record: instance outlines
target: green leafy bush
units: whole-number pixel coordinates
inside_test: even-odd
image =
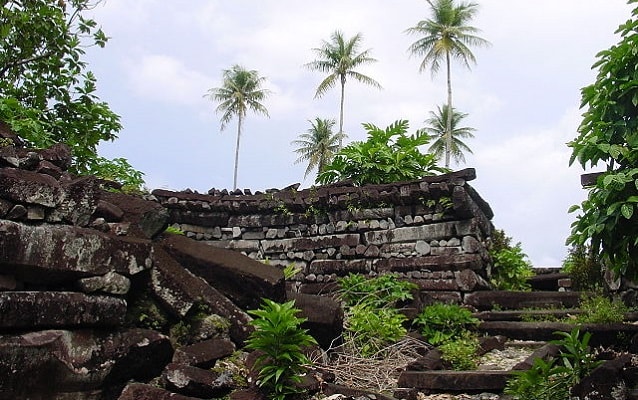
[[[412,135],[407,135],[408,121],[399,119],[384,130],[372,124],[363,124],[369,138],[364,142],[354,142],[340,150],[334,157],[330,164],[326,165],[317,178],[317,184],[328,184],[344,180],[351,179],[355,185],[378,184],[417,179],[427,175],[432,175],[436,172],[445,172],[446,170],[436,166],[436,156],[432,154],[423,154],[418,148],[429,143],[431,138],[425,131],[421,130]]]
[[[619,299],[612,299],[603,295],[596,295],[594,296],[584,296],[581,300],[580,307],[584,312],[577,317],[576,322],[581,323],[596,323],[603,324],[620,323],[624,321],[625,315],[630,309]]]
[[[373,356],[385,347],[400,340],[406,335],[407,331],[404,325],[407,319],[397,308],[398,303],[414,298],[412,292],[417,288],[415,284],[402,280],[395,274],[384,274],[370,279],[362,275],[352,273],[339,279],[340,291],[340,297],[345,305],[345,320],[346,338],[356,347],[361,355],[365,357]]]
[[[435,303],[424,308],[419,315],[415,318],[414,323],[421,327],[421,332],[426,340],[433,345],[437,345],[463,338],[468,329],[476,326],[479,322],[478,318],[473,317],[471,311],[458,305],[452,304]]]
[[[368,278],[363,275],[350,273],[350,274],[337,280],[340,286],[340,299],[345,302],[347,306],[352,306],[363,303],[370,306],[377,307],[382,307],[388,305],[395,305],[399,302],[413,299],[412,292],[418,288],[416,284],[400,279],[397,274],[385,274],[372,278]]]
[[[251,323],[255,328],[247,341],[247,348],[262,352],[254,364],[258,374],[258,385],[267,390],[270,398],[277,400],[283,400],[287,396],[299,393],[299,389],[293,385],[301,380],[300,376],[305,370],[310,361],[304,353],[302,348],[315,344],[315,339],[306,332],[308,331],[299,327],[307,319],[297,317],[298,309],[294,308],[294,300],[281,304],[268,299],[264,299],[260,309],[248,311],[256,318]]]
[[[373,307],[367,304],[359,304],[348,308],[346,315],[346,334],[350,340],[357,348],[363,357],[368,357],[373,356],[387,346],[400,340],[406,335],[407,331],[403,325],[408,319],[396,309],[389,307],[379,308]]]
[[[503,290],[530,290],[530,286],[527,281],[530,277],[534,276],[533,268],[525,253],[523,253],[520,242],[513,246],[511,244],[511,238],[506,236],[502,230],[495,230],[493,234],[489,252],[493,262],[492,269],[491,283],[496,289]]]
[[[570,275],[574,290],[599,290],[603,281],[603,274],[600,261],[596,255],[591,250],[589,246],[577,244],[571,247],[566,258],[562,264],[562,271]]]
[[[561,347],[559,357],[546,360],[542,359],[536,359],[532,367],[525,371],[514,371],[514,378],[509,380],[504,392],[519,400],[535,400],[539,399],[560,400],[570,400],[570,389],[601,363],[595,360],[590,350],[589,343],[591,336],[588,332],[581,336],[579,329],[575,327],[570,333],[564,332],[553,333],[563,338],[551,342]]]
[[[479,349],[479,342],[476,336],[467,333],[461,336],[446,342],[438,347],[442,353],[442,359],[450,364],[454,370],[463,371],[474,370],[478,367],[477,357],[477,353]]]

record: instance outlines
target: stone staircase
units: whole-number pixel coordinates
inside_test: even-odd
[[[473,315],[481,321],[477,329],[481,335],[506,337],[508,341],[532,341],[538,343],[539,348],[530,355],[524,362],[520,363],[511,370],[487,370],[465,371],[435,370],[404,371],[401,375],[398,383],[400,387],[409,387],[425,393],[479,393],[484,392],[501,393],[514,370],[523,370],[529,368],[533,363],[534,358],[543,357],[552,352],[557,352],[556,346],[542,343],[557,339],[556,331],[570,332],[576,325],[572,323],[560,322],[566,318],[575,317],[582,312],[579,308],[581,298],[588,293],[573,291],[536,290],[529,292],[491,291],[474,292],[466,295],[465,303],[479,310]],[[632,323],[638,320],[636,313],[627,313],[626,320],[631,323],[616,324],[579,324],[581,332],[590,332],[592,336],[590,342],[591,347],[616,345],[619,337],[631,338],[638,334],[638,324]],[[539,322],[525,322],[536,318]],[[550,284],[544,288],[555,289]],[[551,320],[557,322],[540,322],[546,320]],[[560,275],[554,279],[563,279]]]

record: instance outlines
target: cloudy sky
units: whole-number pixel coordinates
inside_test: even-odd
[[[312,97],[323,75],[303,68],[314,56],[311,50],[338,28],[348,37],[361,32],[364,46],[379,61],[359,70],[381,82],[383,91],[354,82],[347,82],[344,130],[352,141],[366,138],[360,123],[369,122],[384,127],[399,119],[408,119],[412,130],[422,127],[428,113],[446,100],[444,74],[418,73],[419,61],[406,51],[416,37],[406,35],[404,30],[429,17],[426,0],[330,0],[318,1],[282,0],[200,0],[178,1],[154,0],[106,0],[91,12],[111,39],[105,49],[89,49],[88,60],[98,79],[99,94],[122,119],[124,127],[117,141],[101,146],[102,156],[126,158],[136,168],[144,172],[148,188],[179,190],[189,188],[204,193],[211,188],[231,188],[236,127],[234,123],[220,133],[219,116],[214,113],[215,104],[203,96],[209,88],[220,86],[222,70],[238,63],[265,76],[272,95],[264,102],[271,118],[250,114],[247,119],[240,149],[239,187],[260,190],[283,187],[300,181],[305,188],[313,184],[312,179],[303,180],[305,165],[297,164],[292,141],[309,128],[309,118],[338,118],[338,89],[317,100]],[[567,250],[564,244],[574,217],[566,213],[570,205],[582,202],[586,194],[579,186],[580,167],[568,167],[569,149],[564,144],[575,137],[580,118],[580,88],[593,82],[595,54],[618,41],[613,31],[629,17],[631,9],[624,0],[479,0],[480,11],[473,25],[481,29],[481,36],[493,43],[491,47],[474,49],[478,63],[470,71],[455,64],[452,73],[455,108],[469,114],[464,124],[476,128],[475,138],[467,142],[475,154],[467,157],[467,163],[454,168],[474,167],[478,178],[471,183],[495,211],[494,224],[518,241],[536,266],[561,264]]]

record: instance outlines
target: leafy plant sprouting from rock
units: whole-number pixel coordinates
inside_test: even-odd
[[[294,300],[281,304],[268,299],[264,299],[260,309],[248,311],[250,314],[256,317],[251,323],[255,328],[248,339],[246,347],[261,352],[254,365],[258,375],[258,385],[267,390],[270,398],[277,400],[282,400],[291,395],[298,394],[299,390],[293,384],[301,380],[300,376],[311,362],[303,352],[303,348],[317,343],[315,339],[306,332],[308,331],[299,327],[307,319],[298,317],[299,309],[294,308]]]
[[[455,304],[435,303],[424,308],[419,315],[415,318],[414,323],[421,328],[421,332],[426,340],[433,345],[437,345],[464,338],[469,329],[478,325],[479,320],[473,316],[470,310]]]
[[[588,331],[581,336],[579,328],[575,328],[570,332],[555,332],[561,339],[550,342],[560,347],[560,355],[556,358],[543,359],[537,358],[531,368],[525,371],[514,371],[514,378],[509,380],[504,392],[519,400],[535,400],[539,399],[562,400],[570,400],[570,389],[601,363],[596,361],[590,350],[589,343],[591,335]]]
[[[339,280],[340,290],[340,296],[345,305],[345,324],[347,340],[365,357],[373,356],[388,345],[396,342],[403,338],[407,332],[404,326],[407,319],[397,308],[400,303],[413,298],[412,291],[418,287],[414,284],[400,279],[396,274],[386,274],[373,278],[367,278],[362,275],[352,273]]]
[[[523,251],[519,242],[513,246],[511,244],[512,237],[507,237],[503,230],[494,230],[491,243],[489,249],[489,253],[493,261],[493,265],[491,282],[495,288],[502,290],[531,290],[527,280],[535,275],[531,264],[526,255]]]
[[[436,166],[436,155],[420,153],[419,147],[428,144],[432,138],[424,131],[420,130],[411,135],[407,135],[408,127],[408,121],[400,119],[384,129],[368,123],[363,124],[369,138],[364,142],[353,142],[339,151],[319,175],[316,181],[320,184],[328,184],[344,180],[351,179],[355,185],[390,183],[400,181],[418,179],[436,172],[443,172],[447,170]]]

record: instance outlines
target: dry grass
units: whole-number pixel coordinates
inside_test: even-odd
[[[358,389],[373,390],[381,392],[391,392],[396,388],[399,375],[406,365],[413,361],[429,350],[431,346],[419,340],[407,336],[398,342],[388,346],[379,351],[371,357],[363,357],[356,351],[356,347],[351,343],[345,343],[341,346],[331,350],[327,360],[313,360],[315,366],[335,374],[337,383]]]

